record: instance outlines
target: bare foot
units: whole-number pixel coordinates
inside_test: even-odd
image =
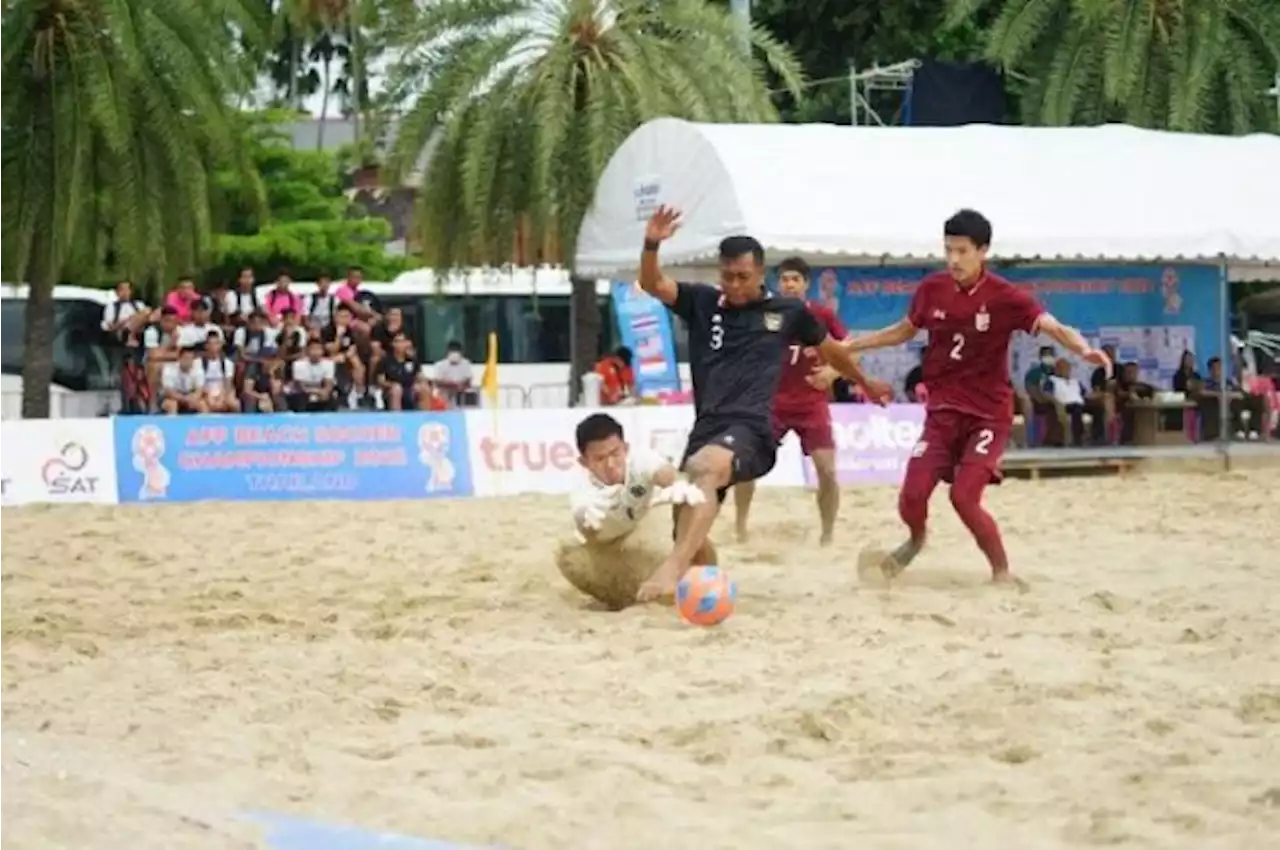
[[[831,545],[833,541],[833,533],[829,531],[822,533],[819,543],[820,547],[827,547]]]
[[[914,559],[923,548],[923,541],[916,542],[909,540],[890,552],[879,550],[865,550],[859,555],[858,570],[860,580],[871,583],[880,582],[888,582],[898,577]]]
[[[674,596],[681,572],[678,565],[668,561],[663,563],[641,586],[637,593],[637,601],[641,603],[651,602],[662,598]]]
[[[735,525],[735,531],[736,541],[739,543],[746,543],[749,539],[749,533],[747,527],[744,525]]]
[[[1011,587],[1021,593],[1027,593],[1030,589],[1030,585],[1024,580],[1006,571],[994,573],[991,580],[991,584]]]

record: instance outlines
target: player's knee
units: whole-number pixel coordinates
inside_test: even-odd
[[[975,509],[980,505],[982,493],[985,486],[985,481],[980,481],[973,475],[959,474],[951,488],[949,496],[953,507],[959,515],[963,516]]]
[[[684,471],[691,482],[705,490],[719,489],[729,485],[732,475],[732,454],[724,451],[709,452],[704,450],[693,455],[686,464]]]

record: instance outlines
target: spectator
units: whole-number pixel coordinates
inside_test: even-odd
[[[289,369],[291,363],[304,357],[309,337],[308,331],[300,324],[298,316],[290,309],[284,309],[280,315],[280,325],[277,338],[277,357],[284,361],[285,369]]]
[[[1131,407],[1134,401],[1150,399],[1154,396],[1154,387],[1140,380],[1139,366],[1137,362],[1129,361],[1117,367],[1116,388],[1116,409],[1121,421],[1121,444],[1132,445],[1134,437],[1134,413]]]
[[[352,315],[353,327],[361,333],[368,332],[381,316],[375,308],[376,298],[362,289],[363,281],[363,268],[354,264],[348,268],[347,276],[336,292],[337,301],[348,308]]]
[[[607,354],[598,361],[594,370],[601,378],[600,401],[603,406],[612,406],[620,404],[633,397],[635,392],[635,381],[632,369],[633,353],[627,346],[620,346],[611,353]]]
[[[1085,402],[1085,411],[1091,415],[1091,440],[1096,445],[1102,445],[1108,442],[1108,431],[1116,413],[1115,398],[1116,376],[1115,370],[1119,369],[1114,345],[1102,345],[1102,350],[1108,357],[1113,365],[1113,371],[1109,375],[1107,368],[1102,366],[1096,367],[1091,374],[1089,389]]]
[[[1172,391],[1184,393],[1189,399],[1195,396],[1200,392],[1203,379],[1196,369],[1195,356],[1192,352],[1184,350],[1181,356],[1179,367],[1172,377]]]
[[[143,332],[142,339],[148,384],[153,389],[159,387],[163,366],[177,361],[179,352],[178,338],[179,324],[177,312],[173,307],[165,306],[151,315],[159,315],[155,322],[147,326]]]
[[[375,338],[370,340],[366,350],[362,352],[363,372],[366,380],[352,387],[349,406],[358,409],[372,409],[381,410],[385,408],[385,399],[381,389],[377,384],[377,377],[380,373],[382,360],[389,356],[381,342]],[[367,376],[373,376],[371,381]]]
[[[233,346],[235,353],[244,363],[258,363],[275,359],[279,331],[269,325],[265,311],[259,310],[249,315],[247,325],[237,328],[233,336]]]
[[[420,366],[410,353],[410,342],[404,332],[398,332],[392,341],[391,355],[381,358],[376,379],[387,407],[394,411],[404,410],[408,401],[408,409],[413,409],[417,406],[414,402],[415,386]]]
[[[1030,402],[1033,417],[1045,415],[1048,426],[1043,442],[1048,445],[1062,445],[1065,437],[1057,406],[1053,398],[1050,378],[1054,372],[1056,360],[1056,352],[1053,346],[1040,346],[1038,359],[1024,375],[1024,389]]]
[[[214,284],[210,292],[205,296],[210,308],[210,320],[220,328],[225,340],[230,339],[235,327],[227,311],[227,300],[232,294],[225,282],[220,282]]]
[[[250,267],[245,267],[238,272],[236,291],[227,293],[224,299],[224,310],[231,322],[238,327],[248,325],[249,317],[261,309],[255,286],[254,270]]]
[[[299,316],[302,312],[303,306],[300,297],[291,290],[292,279],[288,272],[282,271],[277,276],[275,287],[264,297],[264,304],[269,321],[274,326],[279,326],[283,312],[289,310]]]
[[[219,333],[211,333],[204,339],[204,352],[199,362],[200,370],[203,375],[203,391],[206,407],[211,413],[234,413],[240,411],[240,404],[235,387],[236,369],[234,362],[225,353],[223,336]]]
[[[288,407],[295,412],[309,412],[330,411],[336,409],[336,396],[335,367],[333,361],[324,357],[324,348],[319,340],[308,341],[305,358],[293,362],[291,370],[292,379],[288,396]]]
[[[451,406],[448,398],[431,381],[425,365],[419,373],[416,392],[420,410],[436,412],[448,410]]]
[[[333,324],[322,330],[320,337],[325,355],[333,359],[336,367],[336,379],[342,394],[351,400],[353,392],[357,397],[365,391],[367,374],[357,346],[351,310],[342,302],[335,307]]]
[[[1060,358],[1055,361],[1054,372],[1049,377],[1056,415],[1061,425],[1064,436],[1070,426],[1071,444],[1077,447],[1083,445],[1084,426],[1083,417],[1085,410],[1085,389],[1082,383],[1072,375],[1071,363],[1065,358]]]
[[[202,297],[196,292],[194,278],[190,276],[185,276],[179,279],[176,288],[165,297],[164,306],[174,309],[180,323],[187,323],[191,321],[193,304]]]
[[[392,351],[394,338],[399,334],[404,333],[410,342],[410,354],[414,354],[412,339],[404,323],[403,312],[400,308],[392,307],[386,312],[383,321],[374,326],[370,333],[370,338],[381,342],[385,351]]]
[[[324,272],[317,277],[317,290],[306,298],[305,325],[310,328],[322,328],[328,326],[332,321],[334,308],[337,302],[336,296],[331,290],[331,276]]]
[[[162,371],[161,390],[161,411],[167,414],[192,413],[204,412],[208,410],[203,391],[204,374],[196,357],[196,349],[192,347],[184,347],[179,351],[177,361],[166,363]]]
[[[101,324],[102,329],[116,342],[123,344],[126,340],[131,329],[139,321],[145,321],[148,312],[145,303],[133,296],[131,281],[121,280],[115,287],[115,300],[104,306]]]
[[[1237,439],[1247,439],[1255,440],[1259,438],[1258,428],[1265,427],[1266,415],[1266,400],[1260,396],[1244,393],[1238,381],[1224,376],[1221,357],[1213,356],[1207,361],[1209,376],[1203,383],[1203,393],[1199,403],[1204,440],[1218,439],[1220,431],[1220,406],[1225,396],[1229,409],[1228,424]]]
[[[923,381],[923,369],[924,349],[921,349],[919,356],[920,360],[907,374],[904,381],[904,389],[905,397],[908,402],[923,402],[924,399],[919,395],[919,388]]]
[[[274,362],[270,364],[264,364],[253,375],[246,371],[242,384],[242,410],[247,413],[257,412],[264,413],[287,409],[282,401],[283,385],[279,377],[279,364]]]
[[[183,348],[188,347],[202,350],[206,340],[210,335],[222,335],[221,328],[210,319],[210,304],[208,299],[201,297],[192,302],[191,309],[191,321],[180,326],[178,334],[178,345]]]
[[[449,342],[446,347],[446,357],[435,364],[433,371],[433,384],[458,406],[474,406],[478,401],[472,388],[473,378],[473,365],[464,355],[462,343],[455,340]]]

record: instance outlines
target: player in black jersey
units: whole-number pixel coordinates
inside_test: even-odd
[[[639,601],[648,601],[674,592],[676,584],[706,539],[725,494],[733,484],[763,477],[773,468],[777,454],[771,419],[773,398],[780,378],[785,347],[794,343],[817,348],[825,361],[850,381],[864,387],[867,397],[883,404],[893,397],[890,385],[866,377],[846,348],[833,339],[800,299],[772,296],[765,287],[764,250],[751,236],[729,236],[720,245],[720,286],[678,283],[662,275],[657,250],[679,228],[680,216],[676,210],[662,205],[647,222],[639,276],[639,286],[668,306],[687,326],[696,415],[682,464],[683,473],[708,496],[703,504],[680,506],[676,514],[676,542],[671,555],[639,590]]]

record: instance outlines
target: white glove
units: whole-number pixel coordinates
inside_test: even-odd
[[[706,497],[701,488],[686,480],[678,480],[664,491],[664,501],[673,504],[698,505],[705,502]]]
[[[595,489],[587,499],[577,507],[576,515],[581,525],[595,532],[601,528],[606,518],[612,510],[617,496],[621,491],[622,485],[613,486]]]

